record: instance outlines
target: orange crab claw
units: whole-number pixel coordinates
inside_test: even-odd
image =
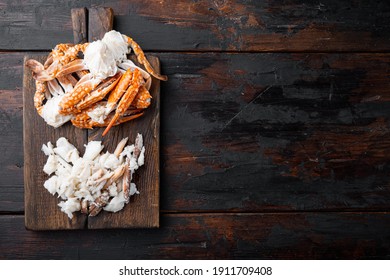
[[[141,85],[140,82],[141,74],[139,70],[135,69],[133,73],[132,82],[132,83],[127,90],[120,101],[117,107],[115,114],[113,118],[101,136],[105,136],[118,119],[123,115],[133,101],[138,92]]]
[[[77,86],[73,91],[66,94],[61,101],[59,105],[61,107],[60,114],[66,114],[73,113],[75,110],[78,111],[74,106],[78,103],[87,95],[93,90],[94,90],[101,80],[97,79],[91,79]]]
[[[111,77],[109,77],[102,81],[103,82],[86,97],[86,98],[76,105],[76,109],[83,110],[103,99],[117,84],[122,74],[119,71],[117,74]]]

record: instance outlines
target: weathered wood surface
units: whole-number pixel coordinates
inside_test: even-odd
[[[84,146],[88,141],[87,137],[88,133],[100,136],[103,130],[97,129],[92,131],[82,130],[74,127],[69,123],[56,129],[49,127],[37,113],[33,103],[33,95],[35,91],[35,82],[29,69],[25,66],[23,91],[24,153],[25,215],[27,228],[35,230],[79,229],[86,228],[92,229],[103,228],[142,228],[158,227],[159,223],[159,136],[160,114],[159,81],[153,80],[150,92],[153,98],[152,104],[141,118],[112,129],[103,141],[106,150],[113,152],[116,146],[122,138],[129,137],[129,143],[134,143],[137,133],[142,133],[146,150],[145,157],[148,161],[146,165],[138,170],[134,180],[137,185],[141,195],[132,198],[130,203],[120,213],[101,213],[94,218],[76,212],[75,218],[71,220],[63,213],[57,205],[60,201],[56,196],[52,196],[42,185],[48,177],[42,170],[47,158],[41,150],[42,144],[50,141],[55,145],[56,140],[61,137],[67,138],[83,155]],[[150,55],[149,60],[152,66],[158,73],[160,68],[158,58]],[[26,60],[31,58],[43,62],[46,56],[32,55],[26,58]],[[10,197],[10,191],[6,185],[6,199]]]
[[[110,6],[115,14],[114,28],[133,37],[147,50],[162,50],[181,51],[185,50],[206,51],[367,51],[388,51],[390,42],[390,19],[388,15],[390,11],[390,2],[363,0],[356,1],[340,0],[307,1],[293,0],[288,2],[279,0],[273,1],[249,1],[229,0],[185,1],[167,0],[158,2],[151,0],[117,1],[79,1],[30,0],[32,1],[2,1],[0,23],[0,50],[49,50],[59,42],[73,42],[73,33],[70,12],[71,8]]]
[[[389,170],[389,99],[389,56],[380,54],[373,55],[361,54],[236,54],[191,55],[171,54],[164,59],[162,55],[163,71],[172,79],[162,86],[162,131],[163,161],[162,185],[171,187],[163,196],[162,209],[223,210],[229,209],[236,211],[346,209],[388,209],[390,198],[388,174]]]
[[[88,12],[86,8],[73,8],[75,9],[71,9],[71,16],[73,31],[73,40],[74,44],[86,43],[88,40],[88,33],[87,29],[88,21]]]
[[[346,1],[326,0],[318,2],[288,1],[241,1],[237,0],[175,1],[73,1],[33,0],[20,2],[4,1],[0,3],[0,50],[49,50],[60,42],[73,42],[73,32],[70,10],[74,8],[111,7],[115,13],[114,28],[133,37],[147,51],[157,51],[161,60],[162,72],[170,77],[161,87],[161,207],[162,211],[161,228],[152,230],[136,230],[32,232],[24,229],[23,181],[22,120],[22,53],[0,53],[0,190],[0,214],[0,232],[0,258],[12,259],[29,258],[81,259],[230,258],[288,259],[301,258],[361,258],[388,259],[390,255],[389,216],[390,195],[389,172],[389,119],[390,57],[388,53],[390,40],[390,1]]]
[[[390,77],[390,54],[258,54],[235,55],[205,54],[158,54],[162,61],[162,73],[170,75],[169,82],[162,83],[161,176],[161,208],[165,211],[269,211],[366,209],[373,210],[387,210],[390,204],[388,173],[389,169],[389,145],[388,108]],[[20,87],[22,55],[14,54],[2,54],[0,58],[2,71],[1,106],[3,117],[1,145],[4,156],[0,159],[1,168],[0,209],[5,212],[22,211],[23,187],[23,156],[21,147],[22,131],[22,104]]]
[[[24,53],[0,53],[0,90],[0,177],[0,212],[20,212],[24,210],[23,173],[24,160],[23,157],[23,97],[22,93],[23,73],[23,65]]]
[[[88,41],[91,42],[97,40],[102,39],[105,33],[112,30],[113,28],[114,14],[112,8],[99,7],[97,8],[92,8],[88,9],[88,28],[89,26],[88,35]]]
[[[361,213],[320,213],[266,214],[168,214],[161,216],[161,229],[147,230],[120,230],[76,231],[34,232],[24,230],[23,216],[0,216],[0,259],[388,259],[390,255],[390,216],[389,212],[379,213]]]

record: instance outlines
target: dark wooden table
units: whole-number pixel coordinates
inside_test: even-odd
[[[161,59],[162,72],[170,77],[161,87],[161,227],[157,229],[123,230],[89,230],[36,232],[24,230],[22,84],[23,57],[26,53],[48,51],[59,42],[73,42],[70,8],[90,7],[91,1],[31,1],[0,1],[0,258],[5,259],[235,259],[341,259],[385,259],[390,257],[390,131],[390,1],[369,1],[323,0],[319,1],[277,0],[255,1],[234,0],[184,1],[94,1],[93,6],[110,6],[115,11],[114,28],[135,38],[145,50]]]

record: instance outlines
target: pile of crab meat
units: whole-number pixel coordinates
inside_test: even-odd
[[[141,134],[138,134],[133,145],[127,145],[128,138],[121,140],[113,153],[103,152],[104,147],[100,141],[90,141],[85,147],[84,155],[81,157],[77,148],[70,143],[64,137],[58,138],[55,148],[50,141],[42,146],[42,150],[48,158],[43,170],[50,177],[45,181],[44,186],[51,194],[59,197],[62,201],[58,204],[62,212],[66,213],[71,220],[73,216],[73,212],[79,211],[90,216],[95,216],[102,210],[113,212],[119,211],[129,202],[132,195],[139,194],[136,185],[132,180],[133,176],[138,168],[144,164],[145,147],[143,145],[143,139]]]
[[[145,109],[149,107],[152,97],[149,91],[152,83],[151,75],[160,80],[167,80],[166,76],[158,74],[153,68],[140,47],[132,38],[113,30],[106,33],[102,39],[90,43],[80,44],[59,44],[52,51],[43,64],[32,58],[25,63],[33,71],[33,76],[36,81],[36,91],[34,97],[34,105],[41,117],[50,125],[56,128],[69,121],[75,126],[80,128],[107,127],[103,134],[107,133],[112,126],[137,118],[143,115]],[[135,65],[127,56],[133,50],[139,64],[144,66],[146,70]]]

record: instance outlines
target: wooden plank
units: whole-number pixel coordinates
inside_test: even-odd
[[[103,7],[100,7],[96,8],[91,8],[89,9],[88,28],[88,41],[91,42],[100,39],[102,39],[105,33],[111,30],[112,30],[113,26],[114,14],[112,9],[111,8]]]
[[[31,72],[25,65],[24,71],[23,88],[23,128],[24,150],[24,172],[25,225],[27,229],[36,230],[71,229],[80,229],[85,227],[87,216],[77,213],[71,221],[60,209],[57,205],[59,201],[57,197],[51,195],[43,186],[48,177],[42,170],[47,158],[41,150],[42,145],[50,141],[54,144],[60,136],[66,138],[81,151],[86,139],[86,132],[76,128],[70,124],[66,124],[56,129],[47,125],[39,115],[34,107],[33,98],[35,91],[35,81],[32,77]],[[28,55],[24,60],[35,59],[41,62],[45,61],[46,56],[32,55]]]
[[[159,201],[160,179],[160,146],[159,142],[160,136],[160,81],[153,78],[152,85],[149,91],[152,97],[152,102],[143,116],[139,118],[112,128],[108,134],[103,138],[103,144],[107,150],[113,152],[117,144],[122,138],[129,137],[129,143],[134,143],[137,133],[143,134],[145,150],[145,164],[136,172],[134,180],[141,195],[134,196],[130,203],[124,209],[117,213],[104,212],[95,217],[88,217],[88,228],[92,229],[101,228],[138,228],[142,227],[146,228],[159,226]],[[105,128],[88,131],[88,140],[99,139]],[[148,59],[154,69],[160,74],[160,68],[159,59],[154,56],[148,56]],[[132,55],[131,59],[136,62],[136,57]]]
[[[146,50],[183,51],[292,51],[296,52],[309,51],[366,51],[371,52],[388,51],[390,42],[390,20],[388,16],[390,5],[389,1],[367,1],[329,0],[305,2],[298,0],[292,0],[287,3],[280,1],[243,1],[236,0],[222,1],[166,1],[161,5],[152,0],[139,0],[129,1],[121,0],[108,3],[115,13],[115,29],[131,36]],[[73,42],[73,33],[70,14],[71,8],[90,7],[92,2],[85,0],[60,2],[52,0],[48,1],[33,0],[14,3],[10,1],[2,3],[2,15],[0,19],[0,50],[49,50],[60,42]]]
[[[160,55],[164,75],[168,73],[169,81],[161,84],[161,187],[161,209],[165,211],[254,211],[337,210],[349,209],[362,210],[387,210],[390,203],[388,143],[388,107],[390,79],[390,54],[180,54],[168,53]],[[20,203],[23,197],[22,113],[22,100],[21,83],[23,53],[1,53],[0,58],[0,97],[1,127],[0,148],[3,155],[0,159],[0,212],[23,211]],[[274,86],[260,96],[258,95],[270,85]],[[320,138],[328,143],[322,148]],[[342,162],[348,152],[351,158]],[[7,186],[12,186],[15,190],[9,191]]]
[[[0,212],[24,212],[23,185],[23,148],[23,127],[22,116],[23,101],[22,94],[23,66],[24,53],[0,53],[0,80],[0,151],[1,155],[0,160]]]
[[[389,156],[387,152],[390,148],[389,111],[389,56],[382,54],[375,55],[355,54],[221,54],[213,55],[185,54],[162,55],[163,71],[170,77],[170,81],[162,86],[162,161],[163,165],[162,184],[167,190],[162,195],[162,209],[173,211],[177,210],[252,211],[338,209],[378,209],[390,203],[389,166]]]
[[[137,133],[142,133],[146,150],[145,155],[146,163],[145,167],[137,171],[134,180],[142,194],[139,198],[135,197],[133,203],[118,213],[102,213],[95,217],[88,217],[88,228],[92,229],[105,228],[141,228],[159,227],[159,154],[160,156],[159,143],[160,111],[160,82],[154,78],[150,90],[153,102],[146,112],[140,119],[112,128],[108,135],[103,141],[105,147],[113,152],[121,139],[128,137],[132,143],[135,140]],[[112,30],[114,17],[112,8],[91,8],[89,11],[89,41],[93,41],[102,38],[106,32]],[[160,64],[157,57],[148,57],[153,69],[160,73]],[[89,136],[88,140],[100,138],[104,128],[88,132]],[[130,59],[137,61],[133,54]]]
[[[132,199],[130,204],[125,210],[118,213],[101,213],[97,216],[88,218],[84,215],[77,214],[75,219],[70,221],[66,215],[61,213],[57,205],[59,201],[56,197],[52,197],[43,187],[43,183],[47,178],[42,171],[46,158],[40,150],[43,143],[50,141],[54,143],[60,137],[65,137],[81,151],[84,151],[83,146],[86,142],[87,131],[78,129],[68,124],[56,129],[47,126],[33,107],[32,97],[35,90],[35,83],[31,82],[32,77],[28,70],[25,70],[24,87],[24,131],[25,147],[24,151],[25,159],[25,199],[26,227],[35,230],[66,229],[72,229],[88,227],[92,229],[99,228],[158,227],[159,223],[159,81],[153,80],[150,92],[153,98],[153,103],[142,118],[113,128],[103,142],[107,150],[113,151],[120,140],[127,136],[133,142],[138,132],[143,135],[146,148],[145,157],[147,161],[145,168],[140,168],[136,175],[135,180],[142,194],[138,197]],[[159,63],[158,58],[150,56],[149,59],[153,67],[159,71]],[[93,135],[101,135],[102,130],[93,130]],[[42,61],[45,57],[31,57]]]
[[[71,16],[72,20],[73,32],[74,44],[86,43],[88,41],[87,26],[88,21],[87,14],[87,9],[85,8],[75,8],[71,10]]]
[[[390,255],[390,216],[389,212],[377,213],[315,213],[257,214],[162,214],[161,228],[153,230],[135,230],[85,231],[68,232],[64,231],[46,232],[31,232],[24,229],[23,216],[0,216],[0,259],[388,259]]]

